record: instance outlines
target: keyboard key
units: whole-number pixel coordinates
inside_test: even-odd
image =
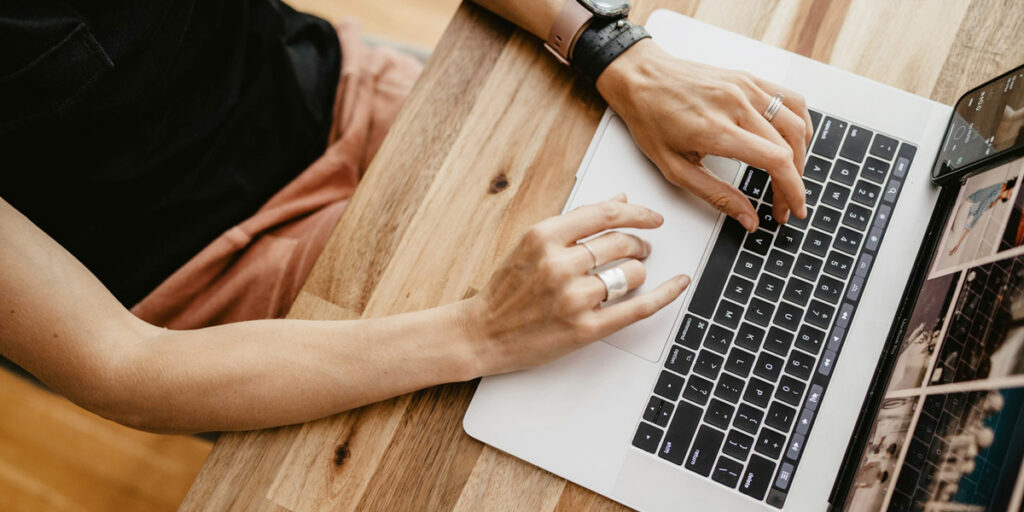
[[[712,474],[712,479],[717,482],[730,488],[735,488],[738,482],[743,469],[742,463],[734,461],[724,457],[720,457],[716,466]]]
[[[750,279],[757,279],[759,275],[764,262],[763,258],[748,252],[743,251],[736,260],[736,264],[734,271],[739,274]],[[725,277],[723,275],[722,280],[723,286],[725,281]],[[720,293],[721,288],[719,288],[717,293]],[[691,303],[691,311],[694,310]],[[698,288],[697,293],[702,291]],[[704,275],[708,272],[706,269]],[[726,275],[729,272],[725,271]],[[702,280],[705,278],[702,275]]]
[[[662,396],[673,402],[677,400],[682,389],[683,385],[683,378],[667,371],[662,371],[654,389],[655,393]]]
[[[772,233],[759,229],[755,232],[747,235],[743,248],[750,251],[763,256],[768,253],[773,238]]]
[[[808,206],[812,206],[816,205],[821,195],[822,189],[821,185],[811,180],[804,179],[805,193],[805,204]]]
[[[772,477],[775,470],[775,464],[771,461],[757,455],[752,455],[745,472],[741,478],[739,488],[740,492],[757,500],[762,500],[771,482]]]
[[[770,302],[776,302],[782,294],[784,288],[785,282],[778,278],[769,274],[765,273],[761,277],[755,290],[756,295]]]
[[[769,183],[766,189],[765,194],[762,199],[762,202],[770,205],[773,203],[774,197],[773,188],[771,183]]]
[[[851,203],[847,209],[842,221],[843,225],[851,227],[859,231],[863,231],[869,226],[871,215],[871,211],[857,204]]]
[[[716,430],[706,426],[701,426],[695,439],[689,455],[685,464],[686,468],[703,476],[709,476],[724,439],[724,434]]]
[[[851,186],[855,181],[859,172],[859,166],[853,163],[843,160],[837,160],[831,173],[831,180],[849,186]]]
[[[881,184],[884,183],[889,170],[889,164],[875,158],[869,157],[865,162],[862,169],[861,174],[862,177],[877,184]]]
[[[683,392],[683,397],[700,405],[706,404],[711,394],[713,387],[713,383],[697,375],[691,375],[687,380],[685,389]],[[697,414],[699,418],[700,413],[698,410]]]
[[[820,229],[828,233],[833,233],[838,225],[842,216],[842,213],[826,206],[821,206],[816,210],[812,225],[816,228]]]
[[[847,290],[847,299],[853,301],[858,301],[864,285],[865,281],[862,277],[854,277],[851,282]]]
[[[808,108],[808,112],[811,118],[812,122],[812,131],[816,133],[818,126],[819,128],[822,118],[822,114],[818,112]]]
[[[844,208],[848,200],[851,190],[836,183],[829,183],[826,187],[823,195],[821,199],[821,203],[840,210]]]
[[[872,137],[873,132],[854,125],[850,127],[840,153],[842,157],[847,158],[856,162],[860,162],[864,157]]]
[[[832,160],[836,155],[845,133],[847,126],[847,122],[830,117],[826,117],[811,148],[813,153]]]
[[[785,299],[801,306],[806,305],[812,293],[813,285],[805,281],[798,279],[791,279],[787,284],[786,290],[784,295]],[[788,322],[786,327],[795,330],[795,326]]]
[[[806,380],[810,378],[815,366],[815,357],[794,349],[790,355],[785,372],[801,380]]]
[[[806,208],[807,212],[807,216],[803,219],[798,218],[794,215],[791,216],[786,225],[796,228],[802,229],[806,229],[809,224],[811,219],[813,218],[814,208],[809,206]]]
[[[806,238],[803,244],[803,250],[815,255],[823,257],[826,255],[832,242],[832,238],[828,235],[817,230],[809,230],[807,233]]]
[[[662,431],[656,427],[647,423],[641,422],[634,436],[632,444],[635,446],[652,454],[656,452],[662,436]]]
[[[796,347],[800,349],[815,355],[819,354],[824,343],[825,333],[822,331],[807,325],[803,325],[797,335],[796,342]]]
[[[853,266],[853,260],[851,257],[836,251],[831,251],[825,260],[824,271],[828,274],[838,278],[844,281],[849,275]]]
[[[709,328],[708,335],[704,342],[704,346],[721,354],[725,354],[728,350],[733,340],[733,332],[718,325],[713,325]]]
[[[820,183],[825,183],[828,179],[832,163],[817,156],[812,155],[808,157],[805,166],[804,178],[809,178]]]
[[[794,434],[789,443],[786,454],[786,458],[795,461],[799,460],[805,441],[805,436],[798,434]]]
[[[754,282],[739,276],[734,275],[730,278],[726,287],[725,294],[726,297],[741,304],[745,304],[751,293],[754,287]]]
[[[735,329],[738,325],[743,313],[743,309],[742,306],[728,300],[722,300],[720,303],[714,318],[715,322],[723,325],[732,329]]]
[[[814,299],[807,308],[805,315],[805,321],[813,325],[826,330],[830,325],[834,316],[835,308],[819,300]]]
[[[814,383],[811,387],[804,405],[805,410],[812,412],[816,411],[819,404],[822,398],[823,392],[823,386]],[[806,431],[801,433],[806,435]]]
[[[896,140],[881,134],[877,134],[871,145],[870,150],[870,154],[887,160],[891,160],[895,152],[898,142]]]
[[[677,335],[676,341],[686,347],[693,349],[698,349],[708,328],[708,322],[698,318],[691,314],[686,314],[683,320]]]
[[[777,401],[773,401],[768,410],[765,420],[765,424],[782,432],[788,432],[796,414],[796,409],[787,406]]]
[[[729,353],[725,363],[725,369],[733,373],[742,377],[748,376],[753,366],[755,359],[755,355],[740,348],[734,347]]]
[[[852,304],[846,303],[840,308],[838,316],[837,317],[836,324],[838,327],[845,328],[849,326],[849,323],[852,319],[854,308]]]
[[[768,173],[760,169],[748,166],[740,183],[739,189],[748,196],[756,199],[761,197],[767,185],[769,177]]]
[[[783,278],[788,276],[794,260],[793,256],[776,249],[771,252],[766,261],[765,270]]]
[[[763,418],[763,412],[747,404],[741,404],[737,410],[734,421],[734,427],[744,431],[752,435],[757,433]]]
[[[869,208],[873,207],[877,202],[881,191],[881,187],[870,183],[864,180],[858,180],[853,189],[852,200]]]
[[[729,270],[737,256],[744,236],[746,232],[742,225],[728,217],[724,223],[696,288],[689,306],[689,311],[705,318],[711,318],[729,274]]]
[[[867,237],[866,244],[865,242],[864,250],[872,253],[876,252],[880,243],[883,232],[880,228],[872,228]],[[867,253],[862,256],[869,256]]]
[[[702,350],[699,355],[693,372],[708,378],[714,381],[718,376],[724,363],[724,359],[720,356],[713,353],[707,350]]]
[[[776,479],[772,493],[775,493],[779,490],[785,491],[788,487],[793,475],[795,468],[792,464],[787,463],[783,463],[776,478]],[[782,501],[777,504],[777,508],[781,508],[784,503],[785,494],[781,492],[782,496]],[[771,505],[771,494],[767,500]]]
[[[780,380],[778,387],[776,389],[775,398],[780,400],[793,406],[799,406],[805,389],[805,385],[785,374]]]
[[[768,383],[756,378],[751,378],[747,385],[747,388],[743,396],[744,401],[762,408],[767,406],[772,394],[773,386]]]
[[[778,223],[773,216],[772,212],[772,208],[770,204],[762,204],[758,209],[759,227],[765,230],[773,232],[777,229]]]
[[[704,421],[710,424],[725,430],[733,420],[734,407],[718,399],[712,399],[708,406],[707,411],[705,414]]]
[[[752,446],[754,438],[735,429],[730,431],[723,446],[723,453],[739,460],[745,460]]]
[[[677,465],[681,465],[685,459],[687,450],[699,424],[702,412],[697,406],[684,402],[680,402],[676,413],[666,432],[664,441],[658,453],[659,457],[663,458]]]
[[[888,182],[884,189],[882,200],[884,203],[893,204],[897,197],[900,189],[901,183],[899,180],[893,179]]]
[[[875,220],[873,225],[873,229],[884,229],[887,224],[890,217],[892,211],[892,207],[888,205],[883,205],[878,208],[875,216]]]
[[[726,373],[720,376],[715,392],[715,396],[733,404],[738,403],[740,397],[743,390],[744,384],[743,380]]]
[[[835,360],[837,354],[833,351],[826,349],[824,355],[822,355],[818,368],[818,373],[821,375],[826,377],[830,376]]]
[[[814,419],[815,413],[812,409],[804,408],[801,412],[798,421],[797,420],[796,432],[806,436]]]
[[[747,309],[745,320],[749,321],[758,325],[766,327],[770,323],[774,310],[774,306],[756,297],[751,299],[751,301]]]
[[[783,364],[783,360],[766,352],[761,352],[756,360],[754,368],[754,374],[770,381],[774,382],[777,378],[782,369]]]
[[[768,332],[764,346],[765,349],[783,357],[787,355],[794,340],[794,335],[777,327],[772,327]],[[796,317],[799,319],[799,315]]]
[[[856,232],[845,227],[841,227],[838,231],[833,245],[835,248],[852,255],[856,255],[861,241],[863,237],[860,233]]]
[[[825,300],[833,304],[837,304],[842,295],[843,283],[826,275],[823,275],[815,288],[814,296],[819,299]]]
[[[673,345],[665,364],[665,367],[682,375],[688,374],[694,362],[696,356],[695,352],[682,347],[678,345]]]
[[[785,436],[768,429],[762,429],[761,433],[758,438],[755,444],[755,451],[759,453],[767,456],[773,459],[778,459],[785,447]]]
[[[643,418],[649,422],[654,423],[662,427],[667,426],[670,418],[674,409],[674,405],[656,396],[652,396],[644,413]]]
[[[803,233],[787,225],[781,228],[775,240],[775,247],[794,254],[798,252],[803,238]]]
[[[821,259],[815,257],[805,253],[799,256],[796,262],[796,266],[794,269],[794,274],[809,281],[813,282],[817,277],[821,269],[823,263]]]
[[[766,332],[761,328],[744,321],[739,330],[736,340],[736,345],[751,351],[757,351],[760,346]]]

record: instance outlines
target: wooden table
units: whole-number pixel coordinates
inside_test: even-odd
[[[461,5],[290,313],[293,318],[342,319],[383,316],[448,303],[472,295],[530,224],[560,211],[604,106],[598,95],[549,57],[534,38],[472,4]],[[304,425],[222,436],[183,503],[182,510],[309,511],[402,510],[616,510],[622,506],[473,440],[462,432],[461,419],[476,386],[474,382],[436,387]],[[1019,0],[776,0],[635,0],[633,19],[643,21],[656,6],[668,8],[942,102],[951,103],[968,87],[1024,61],[1024,4]]]

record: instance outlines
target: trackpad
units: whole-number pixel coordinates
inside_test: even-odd
[[[630,202],[646,206],[665,216],[665,223],[656,230],[622,229],[651,242],[652,252],[646,261],[647,279],[645,285],[620,300],[627,300],[636,294],[651,290],[673,276],[683,273],[694,277],[715,231],[719,213],[695,195],[671,185],[635,144],[625,124],[618,116],[612,115],[604,129],[596,134],[599,139],[586,168],[581,170],[577,187],[570,199],[568,209],[609,199],[620,193],[626,193]],[[651,316],[606,338],[605,342],[654,362],[658,361],[666,341],[670,339],[681,306],[696,285],[696,277],[689,289],[675,302]],[[741,165],[733,160],[708,156],[703,163],[726,182],[733,183]]]

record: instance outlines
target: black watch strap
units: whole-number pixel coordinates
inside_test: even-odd
[[[636,25],[624,18],[609,20],[597,19],[588,26],[579,37],[573,49],[572,66],[591,82],[595,82],[608,65],[637,42],[650,37],[646,30],[642,26]]]

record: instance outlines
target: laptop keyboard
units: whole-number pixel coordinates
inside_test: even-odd
[[[632,441],[633,446],[776,508],[783,507],[807,440],[883,235],[916,151],[915,146],[812,110],[815,133],[804,170],[808,216],[780,225],[771,214],[773,192],[767,172],[751,167],[745,169],[740,186],[759,214],[759,231],[749,235],[736,220],[725,219]]]

